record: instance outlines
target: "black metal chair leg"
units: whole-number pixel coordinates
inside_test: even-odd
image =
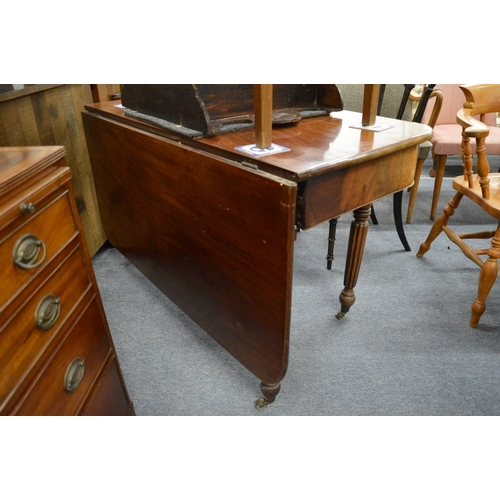
[[[370,217],[371,220],[374,225],[378,225],[378,221],[376,216],[374,206],[372,205]]]
[[[399,238],[404,247],[405,250],[409,252],[411,249],[406,238],[403,225],[402,214],[402,207],[403,191],[401,191],[393,194],[393,208],[394,220]]]

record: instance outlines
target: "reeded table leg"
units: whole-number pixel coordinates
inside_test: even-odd
[[[341,311],[335,316],[341,320],[355,302],[355,297],[354,288],[357,282],[368,230],[368,218],[370,217],[372,203],[353,211],[354,219],[351,224],[346,264],[344,278],[344,288],[340,294],[339,298],[341,305]]]

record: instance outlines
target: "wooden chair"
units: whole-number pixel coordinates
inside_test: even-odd
[[[411,223],[412,216],[414,209],[417,194],[424,163],[427,158],[431,156],[432,148],[432,141],[427,141],[419,146],[419,152],[413,185],[409,188],[410,194],[408,205],[406,223]],[[428,85],[424,88],[423,97],[427,91],[428,95],[428,101],[434,100],[433,103],[433,107],[427,104],[423,110],[422,108],[423,116],[419,119],[415,120],[426,124],[432,128],[434,128],[442,106],[443,100],[443,95],[441,89],[434,89],[435,85]]]
[[[433,136],[431,139],[434,164],[431,176],[435,174],[435,181],[430,213],[430,219],[434,220],[436,212],[445,171],[445,168],[448,155],[461,155],[461,144],[462,138],[460,125],[456,121],[457,112],[462,108],[464,101],[464,97],[458,84],[439,84],[435,87],[440,89],[443,95],[443,102],[442,107],[433,129]],[[488,114],[485,118],[485,123],[491,127],[489,141],[489,149],[488,154],[493,155],[500,154],[500,128],[496,127],[496,119],[495,114]],[[424,124],[426,118],[424,115]]]
[[[479,84],[459,86],[465,95],[463,107],[457,114],[457,121],[462,130],[462,155],[464,174],[453,179],[453,188],[457,191],[434,224],[426,240],[421,245],[417,256],[421,257],[429,250],[432,243],[443,231],[452,242],[459,246],[465,256],[477,264],[480,268],[477,300],[473,303],[470,327],[476,327],[486,308],[485,301],[496,279],[498,271],[498,257],[500,257],[500,173],[491,173],[487,157],[492,129],[484,122],[486,114],[500,112],[500,84]],[[498,221],[496,231],[491,231],[460,235],[448,227],[449,219],[455,212],[464,195],[481,207],[484,212]],[[491,238],[491,244],[489,248],[476,250],[463,241],[470,238],[487,239]],[[473,171],[474,149],[476,164],[477,175]],[[486,259],[479,257],[485,255]],[[478,114],[480,119],[475,118]]]
[[[424,85],[424,89],[420,95],[412,91],[416,84],[382,84],[378,103],[377,114],[379,116],[418,122],[422,120],[429,99],[434,96],[433,92],[434,84]],[[359,112],[363,112],[363,104],[364,84],[337,84],[342,96],[345,109]],[[411,251],[404,231],[402,215],[402,209],[403,191],[393,194],[393,215],[396,228],[400,241],[406,251]],[[327,270],[331,269],[334,258],[334,247],[338,217],[329,221],[329,228],[327,258]],[[422,163],[431,153],[431,144],[427,141],[419,146],[419,159],[422,158]],[[374,225],[379,224],[372,206],[371,219]],[[415,113],[411,110],[414,102],[417,107]],[[434,107],[442,102],[437,99]],[[437,113],[432,113],[432,118]]]

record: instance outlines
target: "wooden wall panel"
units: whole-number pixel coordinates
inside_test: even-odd
[[[71,84],[67,85],[42,85],[40,91],[13,93],[11,98],[5,94],[0,101],[0,146],[64,145],[66,152],[66,159],[71,170],[73,187],[84,233],[91,256],[95,254],[106,239],[100,219],[92,172],[85,139],[81,115],[85,105],[94,102],[90,84]]]

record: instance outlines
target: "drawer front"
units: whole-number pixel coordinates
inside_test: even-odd
[[[24,378],[47,346],[60,331],[71,311],[90,287],[91,283],[84,264],[82,247],[77,246],[74,250],[33,294],[18,313],[5,325],[0,326],[0,405]]]
[[[0,241],[0,260],[3,264],[0,268],[0,307],[27,281],[36,275],[52,257],[71,237],[78,229],[72,212],[68,191],[64,192],[46,206],[25,219],[20,219],[23,223]]]
[[[25,188],[15,192],[7,192],[4,196],[0,196],[0,240],[7,233],[11,232],[15,227],[23,223],[33,215],[40,211],[64,191],[69,189],[71,179],[69,168],[54,167],[53,171],[39,180],[32,183],[32,179],[26,179]]]
[[[79,411],[111,352],[111,346],[108,340],[105,325],[95,297],[73,327],[69,335],[55,353],[32,387],[26,391],[21,402],[15,411],[16,415],[74,415]]]
[[[87,416],[121,416],[134,415],[134,411],[127,395],[119,373],[116,358],[113,358],[106,367],[93,390],[88,402],[83,410],[81,414]]]

